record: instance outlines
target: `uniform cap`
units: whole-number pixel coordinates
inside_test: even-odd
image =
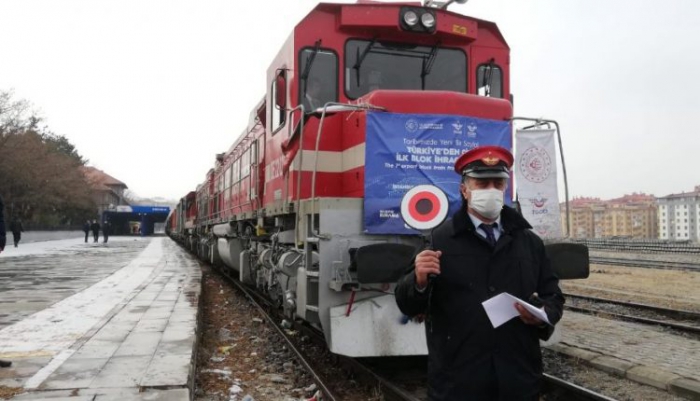
[[[481,146],[470,150],[459,157],[455,163],[455,171],[459,174],[474,178],[510,178],[509,171],[513,164],[514,158],[510,151],[502,147],[496,146]]]

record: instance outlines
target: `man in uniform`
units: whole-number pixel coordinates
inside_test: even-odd
[[[396,292],[397,303],[403,313],[412,317],[425,314],[428,351],[429,400],[537,400],[542,376],[542,361],[539,340],[549,338],[553,329],[535,317],[520,305],[514,305],[520,315],[497,328],[493,327],[482,305],[484,301],[505,292],[524,300],[536,300],[542,304],[550,322],[554,325],[561,318],[564,300],[541,239],[531,231],[531,226],[518,212],[502,204],[514,156],[506,149],[495,146],[482,146],[466,152],[455,163],[455,171],[462,176],[460,187],[464,205],[448,220],[432,232],[432,250],[424,250],[417,255],[411,271],[398,281]]]

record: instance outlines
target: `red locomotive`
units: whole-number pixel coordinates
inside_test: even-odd
[[[354,357],[427,354],[423,325],[402,322],[391,291],[396,278],[407,268],[420,238],[407,232],[395,212],[406,189],[450,165],[458,155],[479,143],[491,143],[486,124],[499,124],[508,130],[499,143],[512,149],[510,125],[513,114],[510,94],[509,47],[495,24],[452,12],[445,7],[425,6],[415,2],[387,3],[361,0],[354,4],[318,4],[295,28],[267,69],[267,92],[251,112],[248,126],[225,153],[218,155],[204,182],[186,196],[170,217],[168,232],[208,261],[236,271],[241,281],[264,291],[282,307],[289,318],[303,319],[323,329],[330,351]],[[391,184],[386,196],[367,189],[378,182],[377,168],[391,167],[394,171],[415,169],[418,174]],[[369,169],[382,155],[372,144],[386,140],[421,148],[408,155],[396,155],[393,162]],[[430,140],[406,139],[422,132],[426,138],[438,131],[465,138],[429,148]],[[459,176],[448,170],[449,177],[443,186],[456,188]],[[368,215],[369,201],[380,203],[389,202]],[[452,202],[460,200],[457,193],[449,195]]]

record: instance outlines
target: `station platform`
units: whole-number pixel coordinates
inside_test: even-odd
[[[662,328],[643,324],[608,319],[565,310],[561,323],[561,342],[548,347],[556,351],[578,359],[591,366],[617,376],[627,378],[633,381],[652,386],[695,400],[700,400],[700,340],[668,332]]]
[[[111,237],[108,243],[84,243],[83,238],[23,244],[18,248],[7,248],[0,256],[0,359],[12,360],[12,367],[0,369],[0,386],[23,388],[23,393],[14,396],[13,400],[172,400],[190,400],[195,367],[199,296],[201,289],[201,271],[198,261],[167,237]]]

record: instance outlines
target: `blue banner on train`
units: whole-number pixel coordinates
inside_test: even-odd
[[[400,214],[401,199],[407,191],[417,185],[430,184],[441,188],[448,196],[450,204],[449,217],[461,204],[459,185],[460,177],[454,171],[454,162],[463,153],[475,147],[485,145],[496,145],[512,149],[510,122],[446,115],[424,115],[369,112],[367,116],[365,166],[364,231],[369,234],[416,234],[416,231],[406,226]]]

